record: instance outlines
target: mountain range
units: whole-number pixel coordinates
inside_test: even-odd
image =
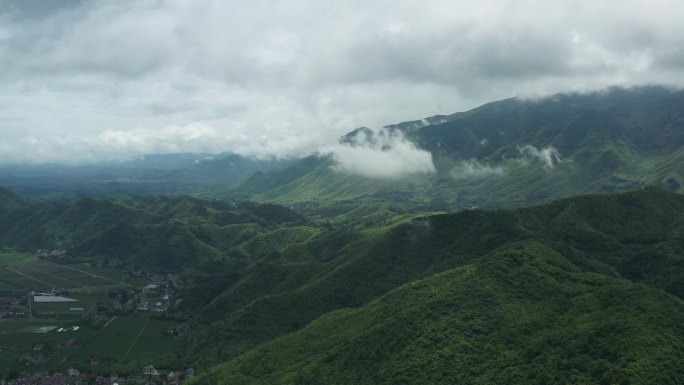
[[[332,149],[305,158],[257,160],[234,154],[176,154],[147,156],[124,162],[80,166],[40,165],[27,166],[7,165],[0,167],[0,184],[28,196],[69,198],[115,192],[185,194],[227,200],[270,202],[313,210],[313,215],[324,215],[333,206],[342,211],[359,203],[394,203],[399,209],[420,212],[431,210],[452,211],[472,207],[491,208],[517,207],[579,194],[629,190],[648,185],[660,185],[679,192],[684,184],[684,173],[680,166],[684,160],[684,115],[684,91],[653,87],[613,88],[591,93],[560,94],[536,99],[513,98],[487,104],[466,112],[431,117],[387,126],[379,130],[359,128],[340,138],[339,150],[352,151],[356,148],[387,155],[385,167],[412,161],[399,154],[392,159],[392,148],[400,140],[427,154],[433,166],[432,172],[371,177],[362,172],[374,162],[358,153],[359,166],[348,169]],[[377,140],[383,132],[391,140],[379,144]]]
[[[290,160],[255,160],[236,155],[179,154],[147,157],[122,163],[72,167],[55,165],[3,166],[0,173],[0,231],[0,248],[27,252],[48,248],[66,250],[66,263],[94,262],[101,258],[117,259],[126,268],[178,274],[183,300],[174,317],[193,330],[178,361],[198,369],[199,375],[189,384],[565,384],[676,384],[684,382],[684,173],[684,92],[660,87],[645,87],[528,99],[515,98],[491,103],[470,111],[390,125],[379,130],[359,128],[340,138],[339,143],[316,155]],[[394,164],[397,175],[370,175],[358,165],[371,165],[364,156]],[[411,167],[414,154],[424,167]]]
[[[27,202],[3,189],[1,196],[0,242],[3,246],[29,249],[50,245],[64,247],[75,261],[91,261],[102,257],[121,258],[123,265],[154,271],[181,273],[184,303],[179,316],[196,330],[181,361],[201,369],[196,384],[407,383],[528,383],[604,383],[675,384],[684,378],[680,363],[684,361],[684,195],[653,187],[631,192],[572,197],[535,207],[492,211],[468,210],[451,214],[417,215],[386,226],[363,227],[314,223],[284,207],[270,204],[231,204],[194,198],[130,197],[118,200],[84,198],[69,204],[54,202]]]
[[[509,99],[487,104],[473,110],[446,116],[439,116],[387,126],[383,130],[400,136],[431,155],[435,168],[434,173],[387,179],[369,178],[335,168],[334,157],[307,158],[286,169],[257,174],[235,188],[235,192],[246,191],[251,199],[291,204],[302,202],[327,205],[347,201],[400,201],[406,207],[442,209],[450,211],[471,207],[497,208],[521,206],[579,194],[635,189],[647,185],[661,185],[680,192],[683,184],[684,138],[684,91],[653,87],[628,89],[615,88],[593,93],[561,94],[539,99]],[[373,146],[374,136],[381,131],[362,128],[351,132],[340,140],[346,146]]]

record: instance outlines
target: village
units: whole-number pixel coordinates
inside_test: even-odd
[[[121,269],[123,274],[122,280],[145,280],[149,283],[141,290],[121,289],[111,292],[112,302],[112,307],[115,313],[123,314],[132,313],[155,314],[163,313],[176,308],[182,300],[178,297],[179,285],[177,275],[172,273],[152,273],[137,269],[124,268],[121,259],[101,257],[87,264],[93,268],[108,268]],[[39,258],[62,263],[74,259],[63,249],[40,249],[35,252]],[[26,309],[16,306],[16,301],[5,301],[0,292],[0,319],[3,315],[3,311],[14,317],[20,317],[26,313]],[[50,294],[68,294],[68,290],[51,288]],[[8,307],[10,302],[16,307],[13,308]],[[3,310],[6,306],[8,310]]]
[[[182,371],[178,370],[166,370],[156,369],[153,365],[149,365],[144,368],[140,374],[135,375],[123,376],[113,373],[108,376],[87,374],[75,368],[68,369],[65,373],[59,372],[50,373],[46,372],[23,373],[16,378],[5,380],[0,380],[0,385],[111,385],[128,384],[151,385],[179,385],[190,379],[195,378],[195,371],[191,368]]]
[[[137,274],[136,277],[145,277],[149,279],[149,283],[139,292],[128,290],[120,290],[113,293],[112,305],[115,312],[120,313],[131,313],[129,312],[154,314],[163,313],[177,308],[181,301],[178,295],[179,288],[177,278],[175,274],[158,274],[144,273],[137,271],[126,271],[127,275]]]
[[[6,290],[0,291],[0,319],[23,319],[29,317],[29,305],[27,299],[26,290],[14,289],[12,290]]]
[[[151,272],[124,266],[119,259],[102,257],[89,262],[77,262],[64,249],[43,249],[36,252],[38,259],[27,257],[28,262],[5,269],[3,278],[7,285],[0,290],[0,319],[11,323],[12,331],[4,334],[9,348],[4,354],[9,355],[11,350],[16,350],[11,371],[0,377],[0,385],[24,385],[95,384],[99,385],[130,384],[179,384],[195,375],[194,370],[164,366],[165,357],[173,348],[181,346],[181,339],[193,331],[188,324],[179,324],[174,321],[176,312],[181,302],[180,294],[181,284],[176,274],[164,272]],[[93,344],[93,339],[101,340],[103,345],[116,344],[119,356],[113,356],[115,350],[104,348],[94,351],[91,356],[70,363],[56,364],[55,357],[69,356]],[[145,360],[136,359],[138,369],[125,369],[125,374],[108,373],[111,360],[129,356],[129,360],[137,355]],[[141,356],[136,344],[145,339],[144,349],[152,354]],[[18,340],[19,334],[27,337]]]

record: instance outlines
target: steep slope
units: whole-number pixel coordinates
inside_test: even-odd
[[[275,170],[247,180],[233,191],[243,192],[253,199],[291,204],[304,202],[326,206],[351,201],[393,201],[402,207],[418,211],[429,209],[453,209],[470,207],[503,208],[538,203],[556,198],[595,192],[629,190],[654,183],[680,192],[684,183],[684,170],[681,166],[684,154],[684,92],[655,87],[642,87],[629,89],[612,88],[599,92],[580,94],[560,94],[536,100],[509,99],[487,104],[470,111],[387,126],[386,130],[401,133],[420,148],[430,152],[437,170],[436,174],[397,179],[375,179],[338,171],[331,167],[333,160],[325,157],[317,159],[309,158],[286,170]],[[341,143],[351,146],[362,146],[373,139],[372,131],[362,127],[341,138]]]
[[[319,318],[301,331],[267,343],[252,351],[213,369],[192,383],[199,384],[428,384],[509,384],[513,383],[652,384],[678,383],[684,379],[684,371],[680,365],[684,357],[684,301],[661,292],[620,279],[585,272],[555,251],[531,240],[500,249],[467,265],[409,283],[360,308],[335,311]]]
[[[620,195],[598,195],[572,198],[533,208],[492,212],[473,211],[415,219],[386,230],[375,230],[363,234],[344,232],[330,238],[319,237],[307,242],[285,248],[281,253],[252,267],[217,290],[215,281],[206,283],[215,289],[202,301],[202,281],[193,291],[197,296],[195,307],[196,321],[202,325],[194,350],[202,353],[194,357],[200,366],[215,364],[221,358],[230,359],[248,351],[259,344],[300,329],[322,315],[341,308],[362,306],[398,287],[415,280],[472,263],[483,256],[514,244],[535,242],[555,251],[581,271],[627,282],[643,283],[681,297],[684,284],[684,253],[681,246],[684,239],[684,196],[657,189],[647,189]],[[337,252],[321,252],[320,241],[328,244],[338,240]]]

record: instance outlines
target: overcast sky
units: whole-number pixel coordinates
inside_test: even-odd
[[[121,158],[148,153],[233,151],[244,154],[300,155],[331,144],[339,136],[359,126],[374,127],[469,109],[485,102],[518,95],[541,95],[562,91],[595,89],[607,86],[654,83],[681,86],[684,81],[684,1],[537,1],[275,0],[114,0],[108,1],[0,0],[0,161],[77,162]]]

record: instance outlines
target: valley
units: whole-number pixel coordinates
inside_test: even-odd
[[[248,160],[231,153],[212,158],[183,154],[77,168],[65,166],[0,167],[0,263],[0,375],[10,381],[112,383],[263,384],[391,384],[399,383],[546,384],[676,384],[684,380],[684,209],[681,129],[684,93],[653,86],[583,94],[558,95],[540,100],[505,99],[465,112],[387,126],[382,130],[358,129],[341,138],[338,147],[353,154],[390,153],[395,145],[430,157],[435,170],[384,177],[368,176],[334,151],[297,159]],[[69,177],[46,179],[41,174],[56,168]]]
[[[0,312],[0,347],[0,367],[3,377],[15,377],[24,372],[58,371],[83,373],[95,379],[96,375],[109,376],[113,373],[142,373],[144,366],[154,365],[160,368],[174,368],[184,346],[183,336],[168,331],[183,328],[170,314],[175,307],[162,306],[169,294],[164,291],[157,293],[157,288],[161,283],[158,277],[125,274],[122,268],[97,267],[95,262],[64,265],[41,259],[36,255],[5,252],[0,255],[3,261],[0,277],[0,302],[4,308]],[[123,301],[121,295],[132,298]],[[79,374],[76,379],[85,379]]]
[[[447,0],[256,0],[0,0],[0,385],[684,385],[684,2],[672,0],[451,1]]]
[[[683,315],[684,259],[684,197],[655,187],[627,193],[593,195],[566,199],[530,208],[491,211],[469,210],[454,214],[425,214],[394,217],[389,223],[363,222],[364,213],[374,217],[376,210],[357,212],[361,221],[351,226],[346,221],[314,224],[283,208],[276,211],[255,205],[237,207],[199,200],[168,200],[164,209],[133,197],[136,216],[146,221],[131,223],[126,204],[115,209],[126,222],[111,221],[104,227],[81,226],[102,217],[98,211],[113,212],[109,201],[87,201],[89,211],[78,210],[83,201],[31,225],[49,239],[51,223],[60,223],[58,242],[66,250],[57,263],[27,253],[5,252],[3,260],[19,261],[4,267],[2,284],[24,291],[55,285],[76,301],[63,304],[27,302],[33,304],[32,319],[0,320],[9,327],[2,337],[7,370],[67,369],[73,367],[90,374],[139,375],[144,366],[180,371],[190,367],[199,370],[195,383],[290,383],[325,378],[326,383],[368,382],[384,383],[403,376],[410,382],[449,382],[458,372],[464,381],[521,381],[534,373],[548,373],[533,380],[542,384],[568,376],[585,382],[584,370],[605,354],[615,358],[601,363],[600,373],[611,373],[605,381],[657,379],[665,383],[677,377],[684,331],[677,319]],[[181,234],[202,245],[184,249],[184,255],[149,247],[156,243],[173,245],[179,230],[162,232],[159,238],[127,243],[130,254],[105,259],[96,250],[112,250],[110,231],[133,235],[137,226],[150,230],[180,218]],[[178,274],[180,306],[169,316],[141,309],[140,303],[129,309],[122,307],[121,292],[143,292],[174,274]],[[14,238],[17,245],[30,245],[35,233],[18,231],[22,222],[4,228],[3,234],[24,234],[25,239]],[[665,333],[675,338],[644,350],[639,335],[656,340]],[[216,222],[234,210],[251,215],[239,219],[241,225]],[[59,346],[72,340],[79,342],[64,358]],[[66,221],[64,214],[75,211],[88,215],[76,221]],[[37,343],[53,347],[50,353],[33,353]],[[73,302],[92,315],[72,314]],[[212,207],[202,225],[195,214]],[[560,340],[577,341],[578,345],[555,347]],[[179,255],[173,264],[163,263],[165,255]],[[373,351],[373,346],[392,346],[391,350]],[[174,214],[160,219],[149,219],[162,212]],[[409,356],[429,358],[426,362],[414,362]],[[504,368],[513,366],[518,370],[503,375]],[[583,328],[575,329],[577,319],[583,319]],[[458,365],[445,363],[470,357]],[[628,341],[627,345],[611,344],[613,340]],[[42,202],[30,210],[45,210]],[[523,363],[513,357],[529,357]],[[209,236],[213,232],[231,237]],[[572,361],[556,361],[573,356]]]

